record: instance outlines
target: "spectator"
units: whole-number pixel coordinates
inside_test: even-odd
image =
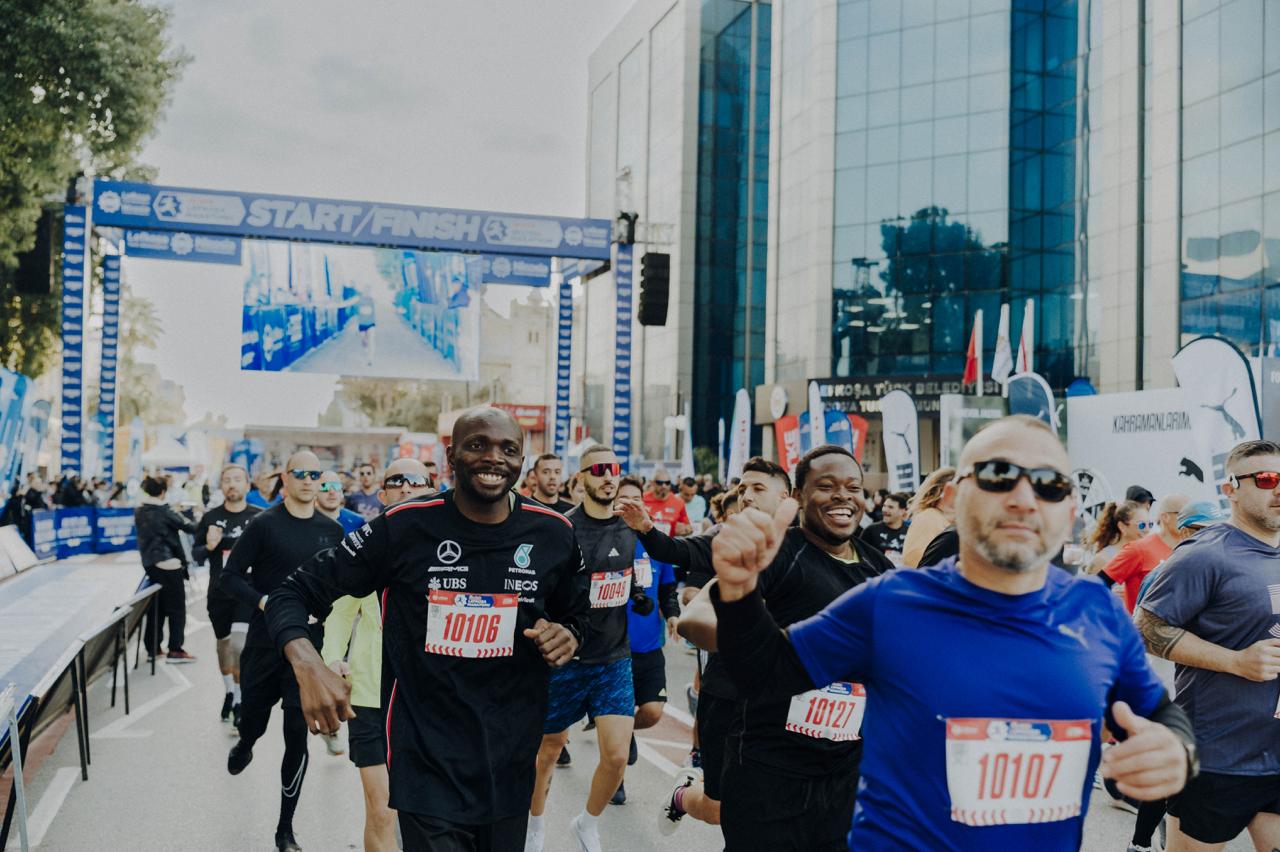
[[[689,535],[693,530],[683,500],[671,492],[672,480],[671,475],[662,467],[655,470],[651,484],[652,488],[643,498],[646,510],[656,527],[662,532],[671,536]]]
[[[1088,543],[1093,548],[1095,555],[1087,571],[1088,574],[1097,574],[1112,560],[1122,547],[1141,538],[1153,526],[1148,517],[1147,507],[1138,502],[1126,501],[1121,504],[1109,503],[1103,508]]]
[[[679,495],[684,502],[687,515],[692,526],[699,527],[706,516],[707,510],[706,498],[698,493],[697,480],[693,477],[686,477],[680,482]]]
[[[954,489],[945,488],[954,479],[956,472],[953,467],[941,467],[926,478],[912,502],[909,512],[910,526],[904,543],[902,561],[904,566],[914,568],[919,566],[926,549],[935,537],[951,526],[954,520]]]
[[[172,663],[192,663],[195,658],[183,649],[186,611],[184,580],[186,573],[186,555],[179,537],[179,531],[195,534],[196,524],[173,510],[165,502],[167,487],[165,480],[152,476],[143,479],[141,504],[135,511],[135,521],[140,557],[148,579],[160,587],[158,608],[161,624],[153,625],[153,610],[148,607],[143,638],[150,658],[162,653],[159,648],[162,624],[167,619],[169,632],[168,661]]]

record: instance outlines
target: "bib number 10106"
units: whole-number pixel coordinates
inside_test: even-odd
[[[479,659],[512,655],[517,616],[518,596],[511,594],[486,595],[438,590],[432,590],[429,594],[426,644],[424,649],[429,653]]]

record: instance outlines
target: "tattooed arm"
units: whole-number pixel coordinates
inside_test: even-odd
[[[1280,673],[1280,640],[1264,639],[1240,650],[1234,650],[1209,642],[1182,628],[1170,624],[1140,605],[1135,614],[1135,623],[1149,652],[1182,665],[1226,673],[1258,682],[1275,680]]]

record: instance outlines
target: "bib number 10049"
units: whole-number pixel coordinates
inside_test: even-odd
[[[1091,721],[982,719],[947,719],[946,748],[947,781],[952,803],[952,820],[971,825],[989,825],[1052,822],[1078,816],[1092,742]]]
[[[429,653],[479,659],[512,655],[517,616],[518,596],[513,594],[485,595],[433,590],[429,594],[426,644],[424,649]]]

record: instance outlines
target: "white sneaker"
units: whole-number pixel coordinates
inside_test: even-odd
[[[572,819],[569,826],[573,836],[578,842],[580,852],[603,852],[597,827],[588,829],[582,826],[580,821],[581,813]]]
[[[346,745],[341,732],[333,735],[321,735],[325,742],[329,755],[338,756],[344,754],[346,750]]]

